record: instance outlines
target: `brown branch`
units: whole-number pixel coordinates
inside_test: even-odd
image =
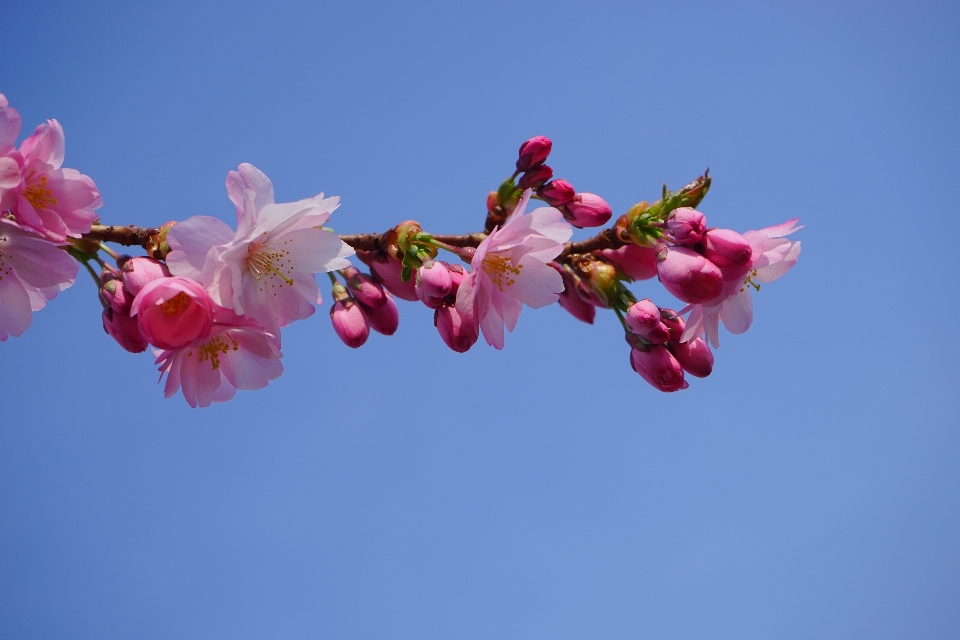
[[[140,246],[145,248],[151,237],[159,232],[159,228],[142,228],[131,225],[126,227],[93,224],[90,232],[83,235],[83,239],[99,242],[110,242],[124,246]]]

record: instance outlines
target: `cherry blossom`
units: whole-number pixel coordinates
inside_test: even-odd
[[[0,342],[4,341],[11,335],[18,337],[30,326],[33,312],[41,309],[60,292],[74,283],[79,266],[68,254],[36,233],[8,219],[0,218]]]
[[[236,207],[237,227],[235,231],[218,219],[205,216],[195,216],[171,228],[166,238],[172,250],[166,260],[171,273],[196,280],[204,285],[217,304],[253,318],[275,335],[281,327],[312,315],[322,299],[314,274],[349,267],[348,257],[355,251],[322,226],[339,204],[338,197],[324,198],[323,194],[291,203],[275,203],[272,183],[261,171],[249,164],[241,164],[236,172],[229,172],[226,183],[228,194]]]
[[[760,290],[760,285],[774,281],[786,273],[797,261],[801,248],[801,241],[790,241],[785,237],[803,228],[795,226],[798,218],[774,226],[755,231],[749,231],[742,235],[751,246],[752,256],[745,269],[726,273],[721,294],[713,299],[701,304],[691,304],[681,310],[681,314],[690,313],[681,341],[689,342],[704,334],[714,348],[719,347],[719,323],[722,321],[727,330],[734,334],[745,333],[752,323],[753,309],[751,289]]]
[[[561,253],[565,242],[572,236],[572,228],[556,208],[542,207],[526,215],[525,210],[531,194],[528,189],[503,228],[495,227],[476,249],[471,261],[471,272],[464,278],[457,293],[456,306],[460,317],[476,319],[487,343],[501,350],[504,345],[504,325],[510,332],[515,328],[523,303],[535,309],[556,302],[564,289],[563,280],[558,272],[547,264]]]

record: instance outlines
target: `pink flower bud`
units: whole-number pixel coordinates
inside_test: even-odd
[[[706,230],[706,218],[702,213],[691,208],[683,207],[675,210],[667,217],[666,224],[668,229],[678,244],[692,246],[701,240]]]
[[[123,283],[127,290],[132,296],[136,296],[146,284],[159,278],[170,277],[170,273],[165,264],[148,257],[136,257],[124,261],[121,269],[123,276]]]
[[[339,338],[350,348],[358,348],[366,342],[369,336],[369,327],[367,318],[361,306],[351,300],[339,300],[331,307],[330,314],[333,327]]]
[[[460,353],[466,352],[477,342],[479,335],[479,327],[474,317],[463,317],[455,306],[443,306],[436,310],[434,318],[435,324],[442,339],[449,348]]]
[[[373,275],[387,290],[395,296],[403,300],[414,301],[418,300],[415,290],[415,281],[413,277],[404,283],[401,278],[402,264],[398,261],[389,257],[385,262],[373,261],[370,262],[370,268]]]
[[[386,293],[381,285],[368,275],[351,266],[343,270],[343,274],[347,283],[347,286],[353,297],[366,307],[371,308],[378,307],[386,303]]]
[[[517,170],[522,172],[542,163],[546,160],[550,153],[552,148],[552,144],[551,140],[543,136],[536,136],[522,143],[519,149],[519,157],[516,164]]]
[[[700,337],[688,343],[673,342],[671,346],[675,358],[686,372],[696,377],[703,378],[708,376],[712,372],[714,357],[707,343]]]
[[[564,287],[564,291],[560,295],[558,301],[561,307],[567,311],[577,319],[588,324],[593,324],[595,319],[596,311],[596,307],[582,299],[576,290],[576,277],[554,262],[550,262],[549,265],[559,272],[563,279]]]
[[[601,226],[607,223],[612,215],[612,210],[608,203],[600,197],[594,194],[584,192],[577,195],[561,209],[566,219],[575,227],[582,228]]]
[[[573,199],[576,194],[574,187],[568,182],[562,179],[556,179],[545,184],[537,190],[538,195],[546,201],[551,206],[558,207],[568,203]]]
[[[711,229],[705,233],[699,247],[704,256],[719,267],[726,268],[742,267],[750,262],[752,255],[752,249],[748,241],[737,232],[727,229]]]
[[[437,298],[442,298],[448,295],[452,289],[452,279],[449,271],[445,264],[439,261],[429,260],[418,269],[416,280],[417,282],[416,286],[421,289],[426,296]]]
[[[518,187],[522,190],[531,189],[537,189],[549,180],[553,175],[553,169],[547,165],[540,165],[529,170],[522,175],[518,183]]]
[[[660,310],[650,299],[645,299],[632,304],[627,311],[626,318],[626,324],[630,331],[637,334],[642,335],[656,328],[660,325]]]
[[[658,262],[658,272],[661,281],[668,291],[682,301],[692,304],[697,304],[711,300],[721,294],[723,287],[722,274],[716,265],[691,249],[680,247],[669,247],[665,253],[665,259]]]
[[[139,331],[137,319],[130,317],[127,313],[118,312],[109,306],[103,312],[102,317],[104,330],[109,335],[124,349],[133,353],[139,353],[145,351],[148,344]]]
[[[601,256],[616,266],[626,276],[635,280],[645,280],[654,277],[657,273],[657,250],[652,247],[642,247],[635,244],[628,244],[615,249],[605,249],[599,252]]]
[[[134,297],[128,293],[123,285],[123,281],[118,274],[108,271],[104,271],[100,277],[101,282],[100,295],[101,302],[105,308],[109,307],[120,314],[129,315],[131,304]]]
[[[674,310],[665,308],[661,310],[661,322],[666,326],[670,333],[670,339],[676,342],[679,341],[685,328],[685,322],[683,318],[677,315]]]
[[[369,308],[365,310],[368,322],[374,330],[384,335],[393,335],[397,330],[399,323],[399,312],[392,295],[386,292],[386,303],[376,308]]]
[[[683,370],[679,363],[669,351],[663,345],[651,345],[645,350],[634,348],[631,352],[631,364],[634,370],[650,384],[661,391],[668,392],[685,389],[690,385],[684,380]]]
[[[149,343],[162,349],[175,349],[208,337],[212,327],[215,304],[200,284],[190,279],[179,277],[158,278],[146,284],[133,300],[130,314],[137,317],[139,331]]]

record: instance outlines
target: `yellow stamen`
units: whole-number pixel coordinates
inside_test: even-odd
[[[284,249],[263,249],[257,248],[250,252],[247,263],[257,280],[263,284],[277,276],[288,285],[293,286],[294,280],[290,276],[292,269],[289,258],[290,252]],[[282,244],[287,244],[291,240],[287,240]]]
[[[184,292],[180,292],[175,296],[160,305],[163,309],[166,315],[178,315],[182,313],[191,305],[192,301]]]
[[[752,278],[757,277],[757,270],[753,270],[745,279],[744,283],[740,290],[740,293],[744,291],[747,285],[752,286],[755,290],[759,292],[760,288],[760,284],[753,282]]]
[[[509,286],[515,284],[515,279],[510,275],[511,273],[516,276],[520,275],[523,265],[513,266],[511,262],[504,256],[496,254],[487,254],[484,258],[482,264],[484,270],[502,293],[504,289],[504,285]]]
[[[238,351],[239,347],[237,341],[231,338],[220,335],[207,342],[198,348],[198,361],[203,362],[209,360],[213,370],[219,370],[221,355],[227,353],[231,350]]]
[[[23,191],[23,195],[33,206],[36,209],[46,208],[47,204],[57,205],[57,198],[52,198],[52,191],[47,186],[47,177],[42,175],[39,181],[28,185]]]

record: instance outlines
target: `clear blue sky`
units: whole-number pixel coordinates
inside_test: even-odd
[[[323,192],[344,199],[332,223],[341,232],[379,231],[410,217],[437,233],[474,231],[482,225],[485,194],[509,173],[519,142],[538,133],[554,139],[553,167],[579,189],[603,194],[618,212],[711,169],[715,185],[702,207],[712,223],[745,231],[800,216],[803,253],[796,269],[755,296],[756,324],[745,336],[723,336],[714,375],[681,393],[660,395],[633,373],[614,317],[606,312],[589,328],[554,307],[524,314],[502,353],[480,345],[464,356],[445,349],[425,308],[404,303],[399,333],[351,352],[334,336],[325,308],[284,332],[285,374],[267,388],[202,411],[163,397],[150,356],[124,353],[102,332],[96,290],[85,278],[39,313],[25,336],[0,344],[0,638],[952,638],[960,636],[960,451],[956,180],[960,170],[960,10],[955,3],[442,3],[214,3],[195,1],[153,3],[10,3],[3,9],[0,89],[22,113],[26,131],[54,116],[67,131],[67,164],[93,176],[104,195],[103,221],[149,225],[202,213],[232,219],[223,180],[242,161],[264,169],[284,202]],[[666,302],[664,289],[647,282],[634,291]]]

